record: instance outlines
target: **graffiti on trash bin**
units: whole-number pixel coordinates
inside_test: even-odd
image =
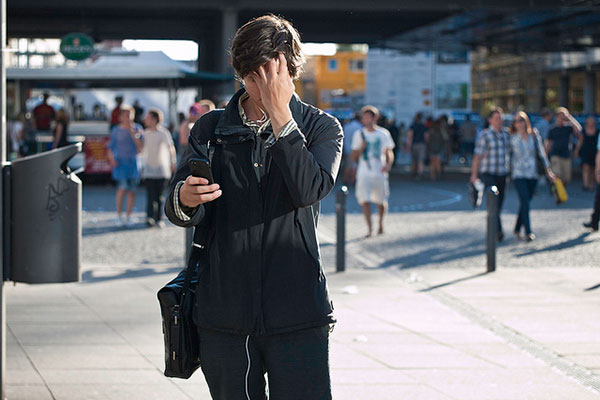
[[[49,219],[52,221],[55,219],[61,208],[61,198],[65,192],[67,192],[69,189],[65,182],[64,178],[59,177],[55,185],[51,183],[48,186],[48,195],[46,209],[47,210]]]

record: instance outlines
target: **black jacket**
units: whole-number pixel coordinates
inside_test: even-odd
[[[191,130],[186,156],[179,166],[170,186],[170,195],[165,207],[167,216],[174,224],[185,227],[196,226],[195,241],[207,241],[208,259],[200,262],[195,321],[199,327],[240,334],[271,334],[325,325],[334,321],[321,261],[316,229],[320,202],[333,188],[341,159],[343,135],[341,126],[335,118],[312,106],[302,102],[294,95],[289,106],[299,128],[267,149],[264,142],[271,132],[270,128],[260,137],[242,123],[238,110],[238,100],[244,89],[235,94],[224,111],[217,110],[203,116]],[[186,160],[190,157],[208,158],[208,140],[213,151],[211,167],[214,179],[221,187],[223,195],[215,201],[201,205],[190,221],[184,223],[175,216],[172,197],[175,185],[191,173]]]

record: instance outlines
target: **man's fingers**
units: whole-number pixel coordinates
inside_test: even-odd
[[[186,178],[185,182],[189,185],[193,186],[200,185],[208,185],[209,181],[205,178],[199,177],[195,177],[191,175],[190,175]]]
[[[195,194],[202,194],[214,192],[220,189],[220,186],[217,184],[214,184],[210,185],[199,185],[191,187],[191,192]]]
[[[209,202],[214,200],[221,196],[222,192],[221,190],[218,190],[211,193],[205,194],[200,195],[199,198],[203,204],[204,203]]]
[[[262,83],[266,83],[267,81],[267,77],[266,64],[264,65],[259,67],[257,71],[257,74],[260,79],[261,81],[262,79]]]
[[[278,66],[278,74],[286,74],[284,73],[288,70],[287,65],[287,61],[283,53],[279,53],[278,56],[279,65]]]

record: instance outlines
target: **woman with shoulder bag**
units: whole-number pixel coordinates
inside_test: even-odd
[[[534,194],[535,188],[540,174],[546,174],[550,180],[554,180],[555,177],[550,168],[550,164],[544,150],[541,137],[537,131],[532,129],[530,121],[526,113],[522,111],[515,114],[511,128],[511,137],[510,141],[511,149],[511,176],[518,193],[520,204],[519,211],[514,230],[516,238],[521,239],[521,229],[524,228],[525,232],[524,239],[529,242],[535,239],[535,235],[531,229],[530,217],[529,213],[531,200]]]

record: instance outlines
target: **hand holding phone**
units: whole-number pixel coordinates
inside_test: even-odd
[[[192,175],[188,176],[181,187],[179,193],[179,198],[182,205],[193,208],[197,206],[214,200],[221,196],[222,192],[219,185],[214,183],[212,175],[208,161],[203,159],[190,159],[189,164]]]
[[[209,185],[214,183],[211,170],[209,161],[205,159],[195,158],[191,158],[188,163],[191,171],[192,176],[197,177],[205,178],[208,182]]]

